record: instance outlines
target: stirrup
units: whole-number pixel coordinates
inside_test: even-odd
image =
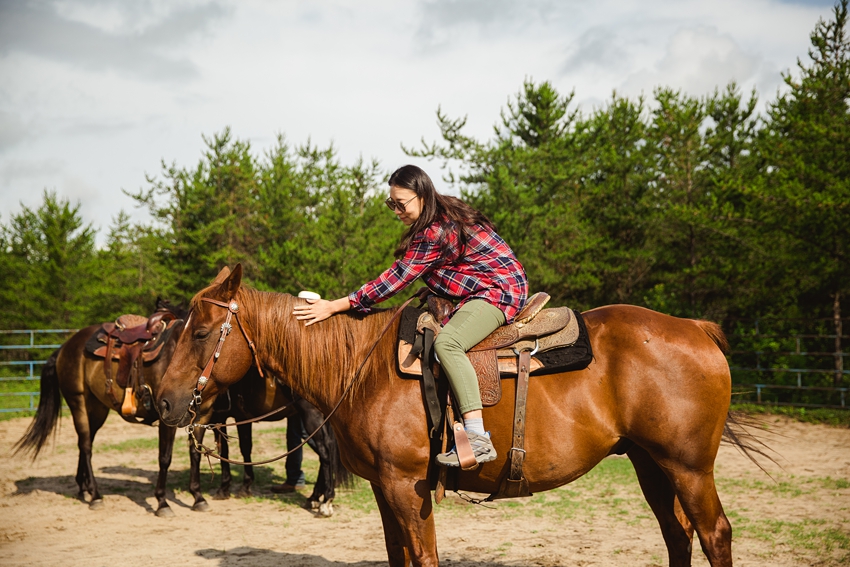
[[[495,460],[497,456],[496,451],[489,436],[489,432],[485,435],[480,435],[470,431],[466,431],[477,464],[483,464]],[[460,460],[457,454],[456,446],[445,453],[441,453],[436,456],[436,461],[439,465],[449,467],[460,467]]]

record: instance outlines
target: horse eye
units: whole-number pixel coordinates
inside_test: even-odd
[[[205,329],[199,329],[194,332],[193,337],[194,339],[198,340],[202,340],[208,337],[210,333],[209,330]]]

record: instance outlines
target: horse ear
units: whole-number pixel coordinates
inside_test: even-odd
[[[242,268],[241,263],[238,263],[226,279],[220,286],[220,290],[224,292],[224,296],[229,300],[234,298],[241,284],[242,274]]]
[[[231,270],[228,266],[224,266],[219,273],[215,278],[211,284],[217,284],[221,285],[227,278],[231,274]]]

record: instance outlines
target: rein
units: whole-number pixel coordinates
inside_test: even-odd
[[[200,442],[194,434],[195,428],[212,429],[218,430],[229,425],[239,425],[259,421],[269,416],[281,412],[293,404],[288,404],[262,416],[233,424],[212,424],[202,425],[193,423],[199,415],[192,409],[194,405],[200,408],[201,400],[201,393],[208,381],[214,365],[220,354],[221,348],[226,337],[232,329],[230,322],[232,316],[236,318],[237,322],[253,353],[261,378],[263,375],[256,349],[238,318],[239,307],[235,300],[226,303],[206,298],[200,300],[228,309],[227,317],[221,328],[221,336],[215,350],[198,380],[198,384],[193,391],[193,396],[189,406],[189,411],[192,415],[192,421],[186,428],[195,448],[200,454],[220,460],[231,464],[248,466],[255,465],[263,465],[280,460],[300,449],[320,431],[336,412],[358,381],[361,372],[369,358],[390,327],[400,316],[403,311],[413,300],[418,298],[420,294],[415,294],[406,301],[393,315],[385,325],[361,362],[352,379],[331,411],[313,432],[308,435],[300,444],[280,455],[263,461],[247,462],[235,461],[220,455]]]

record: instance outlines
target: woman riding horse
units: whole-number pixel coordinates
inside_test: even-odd
[[[496,451],[483,425],[482,403],[476,373],[465,353],[499,327],[512,321],[526,301],[528,283],[523,267],[486,217],[459,199],[437,193],[429,176],[415,165],[406,165],[396,170],[389,178],[390,194],[386,204],[408,228],[395,252],[396,261],[377,278],[345,297],[332,301],[312,299],[294,308],[295,317],[308,326],[350,309],[368,313],[372,305],[393,296],[421,277],[433,293],[459,301],[458,305],[435,341],[434,349],[456,397],[467,434],[477,462],[484,463],[496,459]],[[435,458],[443,466],[460,466],[459,457],[454,449]]]

